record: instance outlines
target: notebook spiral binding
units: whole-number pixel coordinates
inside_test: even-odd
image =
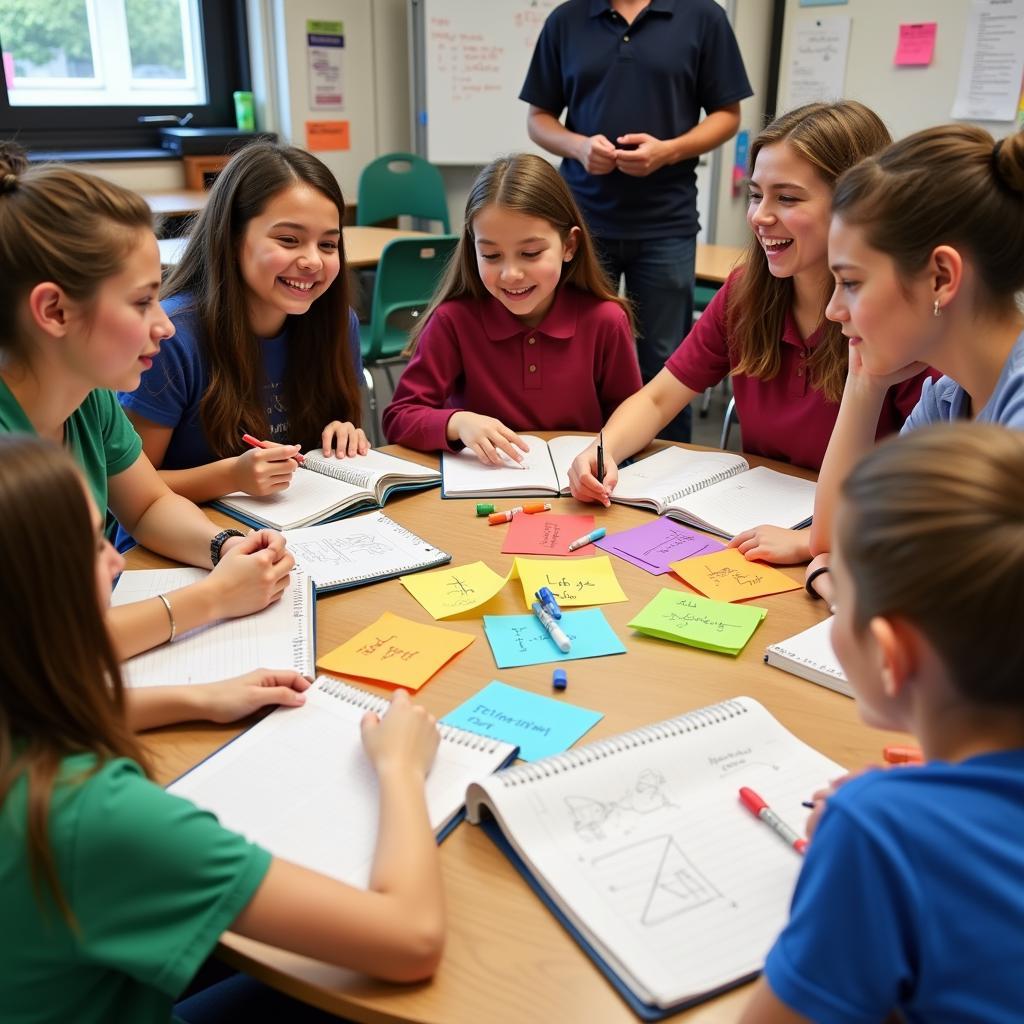
[[[325,460],[314,460],[310,466],[303,464],[302,468],[309,469],[314,472],[330,477],[360,488],[368,488],[372,475],[364,471],[358,471],[330,463]]]
[[[390,701],[338,680],[320,676],[316,683],[322,692],[360,708],[382,715],[386,713],[390,705]],[[438,729],[443,741],[471,749],[492,752],[500,746],[502,742],[444,724],[439,722]]]
[[[557,775],[624,751],[715,725],[748,713],[750,709],[739,700],[728,700],[681,716],[643,727],[535,762],[516,766],[499,772],[495,776],[505,787],[513,787]]]
[[[738,466],[734,466],[719,472],[704,480],[690,484],[668,495],[664,501],[666,506],[681,498],[688,496],[698,491],[723,481],[738,474],[743,468]]]

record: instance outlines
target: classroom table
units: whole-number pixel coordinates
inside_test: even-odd
[[[387,243],[395,239],[421,236],[430,237],[427,233],[409,230],[364,226],[344,226],[343,233],[346,262],[350,269],[376,266]],[[162,266],[173,266],[178,262],[187,242],[185,237],[158,239]]]
[[[632,1024],[638,1019],[480,829],[464,822],[440,846],[450,931],[444,957],[434,980],[410,986],[391,985],[230,934],[217,949],[221,959],[289,994],[359,1022],[511,1023],[534,1022]],[[606,715],[581,741],[592,741],[735,696],[748,695],[760,700],[787,728],[849,769],[878,762],[883,743],[906,741],[860,724],[852,699],[763,664],[764,648],[818,622],[827,613],[822,601],[812,601],[802,589],[756,600],[769,614],[737,658],[636,635],[625,624],[663,587],[686,590],[677,578],[650,575],[614,556],[612,565],[630,601],[601,607],[628,651],[627,655],[568,662],[568,700]],[[499,554],[506,526],[488,526],[486,518],[476,518],[474,500],[442,500],[439,488],[391,499],[385,514],[453,555],[452,566],[482,559],[503,575],[514,556]],[[450,628],[475,635],[476,640],[423,687],[414,698],[440,717],[495,679],[550,696],[552,664],[497,670],[478,618],[449,622]],[[318,599],[317,652],[321,656],[388,611],[426,624],[434,621],[395,579]],[[187,724],[148,733],[143,737],[161,783],[168,783],[241,731],[240,725]],[[610,533],[651,520],[652,513],[617,505],[608,510],[564,498],[552,500],[553,512],[591,513]],[[735,1020],[750,991],[745,986],[685,1012],[678,1019],[702,1024]],[[511,581],[486,610],[503,615],[526,611],[519,582]],[[169,563],[138,548],[128,555],[128,568],[157,568]],[[386,450],[424,464],[436,465],[436,458],[393,446]],[[752,457],[751,465],[765,464],[806,477],[811,473]],[[782,570],[802,581],[803,566]],[[218,523],[234,522],[219,512],[209,512]],[[387,693],[360,680],[357,685]],[[497,501],[499,509],[516,502]]]
[[[696,252],[695,279],[698,284],[720,285],[725,281],[732,270],[743,258],[746,251],[745,247],[698,243]]]

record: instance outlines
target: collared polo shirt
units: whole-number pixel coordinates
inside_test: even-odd
[[[715,0],[654,0],[629,24],[604,0],[569,0],[550,13],[536,46],[519,99],[558,116],[566,109],[566,128],[586,136],[603,134],[614,144],[620,135],[642,132],[663,140],[680,136],[698,124],[701,110],[711,112],[753,95],[736,40],[724,11]],[[564,159],[560,170],[580,204],[592,231],[604,237],[637,239],[694,236],[697,232],[695,158],[666,166],[646,177],[633,177],[616,170],[606,175],[590,175],[577,160]]]
[[[447,424],[454,412],[463,410],[494,417],[516,432],[531,430],[598,431],[614,409],[642,386],[633,337],[627,317],[619,306],[567,285],[559,288],[551,309],[537,328],[528,327],[494,298],[453,300],[440,305],[421,332],[416,350],[397,386],[393,400],[382,416],[387,440],[420,450],[458,450],[462,446],[446,439]]]
[[[819,471],[840,407],[811,385],[806,364],[822,338],[820,329],[802,340],[793,316],[788,312],[780,342],[782,361],[780,371],[769,381],[737,373],[731,376],[742,433],[744,451]],[[726,315],[730,291],[741,271],[734,271],[665,366],[683,385],[698,393],[720,382],[736,365],[729,343]],[[938,375],[933,371],[927,371],[889,389],[880,415],[876,435],[878,439],[899,430],[920,397],[923,382]]]

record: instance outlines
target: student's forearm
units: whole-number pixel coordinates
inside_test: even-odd
[[[695,392],[674,380],[666,382],[663,376],[669,372],[664,370],[657,377],[627,399],[616,409],[603,429],[605,447],[617,464],[644,448],[656,437],[661,429],[668,423],[696,396]]]
[[[549,112],[541,111],[533,111],[529,114],[527,124],[529,137],[535,143],[555,155],[572,159],[579,159],[581,147],[585,141],[585,137],[566,128],[562,122]]]
[[[691,130],[670,140],[673,163],[697,157],[716,148],[734,136],[738,130],[740,122],[740,111],[738,103],[732,106],[711,112]]]
[[[202,703],[202,687],[179,685],[173,686],[126,688],[125,695],[126,718],[132,731],[141,731],[186,721],[204,718]]]
[[[859,383],[850,378],[847,383],[837,419],[824,458],[817,483],[812,524],[810,530],[810,555],[818,555],[831,549],[832,531],[842,483],[857,463],[874,446],[878,421],[885,395],[885,389]]]
[[[117,655],[122,661],[167,642],[171,634],[171,615],[174,619],[175,635],[180,635],[210,621],[215,613],[215,602],[205,583],[201,582],[177,590],[167,591],[166,597],[171,606],[171,613],[159,597],[108,608],[107,616],[108,629]]]
[[[182,470],[160,470],[160,476],[173,492],[195,503],[200,503],[214,500],[224,495],[240,489],[236,477],[237,458],[231,457],[199,466]]]
[[[131,532],[137,542],[153,551],[180,562],[204,568],[211,568],[210,540],[219,532],[219,528],[191,501],[177,494],[167,493],[152,502],[140,517]]]

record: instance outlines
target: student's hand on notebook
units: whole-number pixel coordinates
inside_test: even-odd
[[[235,490],[254,496],[262,496],[287,489],[298,464],[291,456],[300,453],[300,445],[272,445],[266,448],[251,448],[235,458],[233,472],[235,483]]]
[[[322,432],[322,453],[325,457],[333,455],[339,459],[359,455],[366,455],[370,449],[369,441],[364,431],[348,421],[343,422],[335,420],[329,423]]]
[[[243,616],[261,610],[279,598],[287,585],[289,573],[294,566],[294,558],[287,549],[282,535],[273,530],[259,530],[238,539],[236,544],[225,554],[207,578],[196,586],[205,588],[210,594],[211,617],[224,618]]]
[[[268,705],[300,706],[305,703],[304,691],[310,687],[311,682],[297,672],[290,670],[257,669],[240,676],[195,687],[203,719],[219,723],[229,723],[245,717]]]
[[[568,477],[572,495],[580,501],[600,503],[606,507],[610,506],[610,495],[617,483],[618,467],[606,446],[603,455],[604,480],[603,484],[598,482],[596,474],[597,470],[597,441],[578,455],[571,465],[568,473]]]
[[[383,719],[373,712],[367,712],[362,719],[361,726],[363,745],[379,776],[390,774],[413,775],[421,780],[425,779],[433,762],[440,739],[435,717],[427,712],[424,707],[412,703],[406,690],[398,689]]]
[[[791,530],[770,525],[762,525],[738,534],[727,545],[736,548],[750,561],[757,560],[776,565],[792,565],[805,563],[810,559],[809,536],[809,529]]]
[[[509,460],[519,465],[523,460],[523,453],[529,451],[529,446],[521,437],[497,419],[465,411],[456,411],[449,420],[447,427],[448,440],[459,440],[485,464],[499,466],[505,465]]]

